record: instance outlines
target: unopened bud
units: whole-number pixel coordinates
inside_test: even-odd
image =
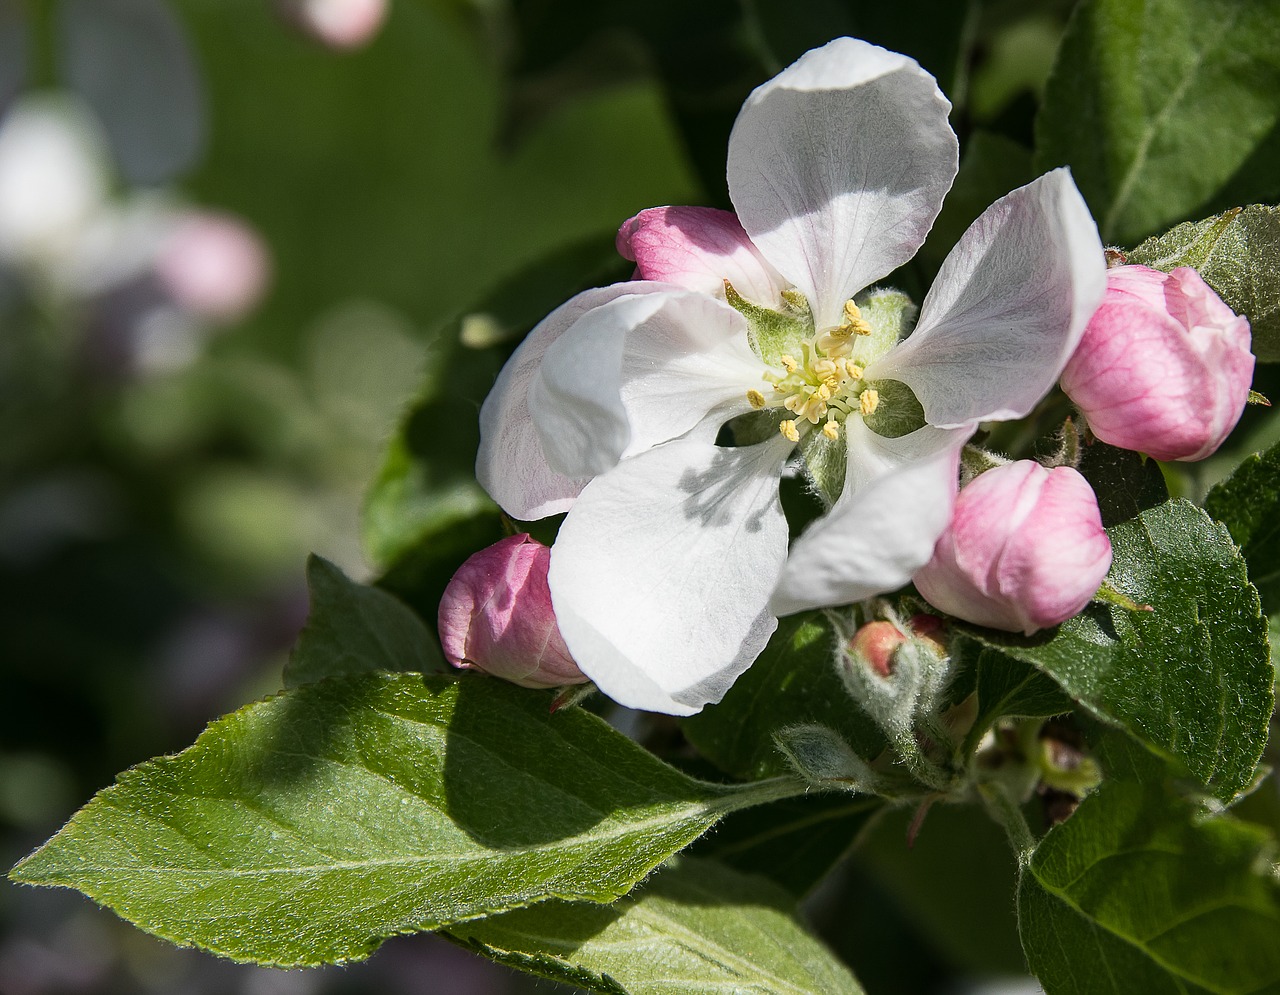
[[[454,667],[478,669],[525,687],[544,688],[578,684],[588,681],[572,659],[557,626],[547,580],[551,549],[523,534],[507,538],[471,556],[458,570],[443,593],[438,615],[439,634],[446,657]]]
[[[967,621],[1003,630],[1030,633],[1055,625],[1079,613],[1095,595],[1111,564],[1112,552],[1095,496],[1086,479],[1069,467],[1046,468],[1033,461],[1023,460],[985,471],[960,491],[950,523],[936,544],[933,558],[913,578],[917,589],[933,606]]]
[[[1193,268],[1180,267],[1167,274],[1135,264],[1108,270],[1106,294],[1061,378],[1061,386],[1084,415],[1095,437],[1118,447],[1143,452],[1162,460],[1198,461],[1213,453],[1236,425],[1248,401],[1254,365],[1248,319],[1235,315]]]
[[[347,50],[361,47],[369,42],[382,26],[387,14],[388,0],[277,0],[277,8],[284,17],[313,39],[332,49]]]
[[[260,300],[268,282],[270,267],[268,253],[259,235],[244,222],[230,215],[193,211],[180,220],[160,247],[153,264],[156,276],[174,303],[190,314],[215,322],[229,323],[244,317]]]
[[[894,656],[899,647],[907,641],[907,636],[892,623],[887,621],[874,621],[864,625],[858,629],[849,645],[850,654],[864,663],[873,672],[882,678],[889,678],[894,671]]]

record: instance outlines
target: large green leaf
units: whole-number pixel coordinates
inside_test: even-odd
[[[307,577],[310,594],[310,615],[284,670],[285,685],[291,687],[328,677],[358,674],[376,670],[426,672],[440,669],[444,662],[434,636],[419,616],[392,595],[351,581],[333,564],[314,554],[307,562]]]
[[[1109,529],[1115,557],[1109,578],[1117,588],[1138,602],[1154,607],[1150,613],[1097,604],[1053,631],[1028,638],[974,629],[972,636],[1012,657],[1030,662],[1052,676],[1066,692],[1102,719],[1121,726],[1159,753],[1175,757],[1225,801],[1250,784],[1266,739],[1273,702],[1273,675],[1257,593],[1247,582],[1244,563],[1225,529],[1187,501],[1169,501]]]
[[[850,696],[835,669],[835,635],[820,614],[810,613],[784,619],[764,652],[718,703],[681,722],[686,734],[703,755],[729,773],[742,778],[758,778],[790,772],[789,765],[774,744],[774,735],[786,727],[799,724],[824,725],[838,732],[861,757],[871,760],[883,750],[886,742],[878,728]]]
[[[1157,777],[1143,783],[1109,780],[1039,844],[1021,878],[1018,901],[1020,931],[1028,962],[1049,995],[1165,995],[1210,992],[1226,995],[1280,992],[1280,891],[1273,868],[1274,842],[1263,830],[1222,816],[1205,820],[1187,803],[1168,792]]]
[[[361,959],[391,934],[430,929],[552,898],[611,902],[732,809],[804,790],[790,782],[731,788],[700,783],[667,766],[588,713],[575,709],[548,715],[549,696],[489,680],[380,674],[322,681],[245,708],[213,724],[188,750],[126,771],[11,874],[18,882],[75,887],[151,933],[241,960],[292,966]]]
[[[1130,244],[1177,221],[1244,202],[1273,200],[1280,192],[1280,174],[1274,169],[1280,108],[1280,0],[1086,0],[1077,9],[1062,42],[1037,123],[1038,168],[1069,165],[1106,241]]]
[[[764,878],[748,876],[709,861],[684,858],[672,863],[630,896],[610,906],[553,902],[453,927],[449,932],[462,943],[510,966],[600,992],[637,994],[749,992],[761,995],[836,995],[863,991],[849,971],[795,919],[793,898]]]
[[[1164,235],[1146,240],[1128,254],[1128,261],[1167,272],[1179,266],[1194,267],[1233,310],[1249,317],[1252,333],[1252,348],[1258,359],[1267,362],[1280,361],[1280,208],[1255,204],[1242,209],[1237,208],[1201,221],[1180,224]]]
[[[1274,613],[1280,610],[1280,444],[1263,453],[1248,456],[1231,477],[1214,487],[1207,497],[1205,507],[1209,513],[1224,523],[1239,546],[1249,567],[1250,580],[1258,588],[1264,611]]]

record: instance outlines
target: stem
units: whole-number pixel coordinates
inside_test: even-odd
[[[983,800],[988,812],[1005,830],[1018,862],[1020,869],[1027,866],[1036,847],[1036,841],[1019,806],[1010,797],[1002,785],[990,781],[979,785],[979,793]]]

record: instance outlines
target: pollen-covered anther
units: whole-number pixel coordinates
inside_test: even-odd
[[[845,375],[851,380],[861,380],[864,375],[864,371],[862,367],[850,362],[846,361],[844,367]]]
[[[874,413],[877,409],[879,405],[879,395],[877,390],[873,388],[868,388],[859,393],[859,407],[860,411],[863,416],[868,416]]]
[[[794,443],[799,442],[799,434],[794,420],[784,420],[779,425],[780,433],[789,441]]]
[[[852,299],[845,302],[843,313],[844,317],[841,328],[846,329],[852,334],[863,335],[870,335],[873,330],[870,324],[861,317],[860,310]]]
[[[799,365],[795,358],[787,354],[783,354],[779,360],[784,369],[788,373],[793,373],[798,369]]]
[[[760,410],[765,406],[766,402],[762,393],[755,389],[747,390],[746,396],[748,401],[754,409]]]
[[[828,439],[834,441],[838,439],[839,435],[839,423],[833,420],[829,420],[824,425],[822,431],[823,435]]]

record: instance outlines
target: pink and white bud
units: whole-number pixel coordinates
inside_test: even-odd
[[[438,612],[439,634],[446,658],[454,667],[478,669],[525,687],[546,688],[587,682],[571,656],[558,629],[547,580],[551,550],[524,533],[504,539],[472,555],[457,571],[444,592]]]
[[[1002,630],[1031,633],[1057,624],[1079,613],[1094,596],[1109,570],[1113,553],[1092,488],[1076,470],[1068,467],[1047,468],[1025,459],[982,472],[958,494],[951,522],[936,544],[932,560],[913,577],[917,589],[933,606],[964,620]]]
[[[881,679],[889,679],[897,669],[897,658],[902,646],[911,643],[939,658],[948,654],[943,642],[945,628],[942,620],[933,615],[919,614],[911,617],[904,630],[891,621],[879,620],[866,623],[857,630],[848,644],[849,655],[862,663]]]
[[[732,212],[712,208],[670,206],[647,209],[621,224],[616,240],[617,251],[626,259],[637,263],[636,275],[641,279],[670,283],[699,292],[722,297],[726,280],[746,299],[766,307],[776,307],[780,292],[789,285],[760,254]]]
[[[352,50],[366,45],[380,29],[388,13],[388,0],[277,0],[277,6],[283,16],[310,37],[331,49],[340,50]]]
[[[1143,266],[1127,265],[1108,270],[1105,296],[1061,378],[1061,387],[1080,409],[1097,439],[1119,447],[1143,452],[1161,460],[1200,460],[1212,454],[1234,428],[1247,402],[1254,367],[1249,322],[1233,313],[1192,267],[1180,267],[1167,274]]]
[[[218,213],[193,211],[180,220],[159,248],[153,264],[156,276],[174,303],[190,314],[218,323],[231,323],[247,315],[261,299],[267,286],[271,269],[268,252],[261,238],[247,224],[232,216]]]

